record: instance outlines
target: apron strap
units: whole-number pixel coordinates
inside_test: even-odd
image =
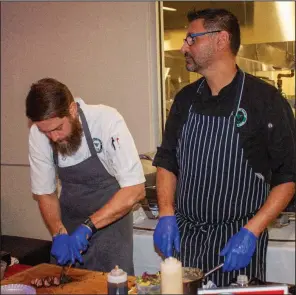
[[[94,145],[89,128],[84,114],[81,108],[80,107],[79,103],[77,103],[78,109],[79,114],[81,119],[83,129],[88,145],[90,151],[92,156],[96,156],[97,154]]]
[[[231,111],[231,115],[235,114],[235,117],[239,109],[243,91],[245,79],[245,73],[240,69],[238,69],[239,74],[238,81],[238,85],[236,90],[235,101],[234,107],[232,113]],[[200,88],[204,86],[203,85],[206,79],[204,78],[202,78],[199,84],[196,92],[197,94],[200,93]],[[190,113],[192,108],[192,103],[189,110]]]
[[[204,78],[201,79],[196,92],[198,94],[200,94],[200,91],[199,91],[202,86],[203,88],[203,85],[206,79]]]
[[[241,100],[244,87],[245,77],[245,73],[239,69],[238,68],[239,74],[237,87],[236,92],[235,98],[236,96],[235,103],[233,110],[231,114],[232,115],[233,115],[233,113],[235,118],[239,109]]]
[[[53,157],[54,165],[58,166],[58,155],[56,151],[53,151]]]
[[[206,79],[205,78],[201,78],[200,83],[198,85],[197,89],[196,94],[201,94],[200,89],[201,88],[203,88],[203,85]],[[193,104],[192,102],[189,109],[189,114],[192,110],[192,108]]]

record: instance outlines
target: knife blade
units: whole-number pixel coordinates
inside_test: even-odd
[[[69,271],[70,267],[71,269],[72,264],[71,263],[68,267],[68,269],[67,266],[63,266],[62,269],[60,276],[60,284],[63,284],[68,283],[72,281],[72,278],[67,275]],[[67,268],[67,270],[65,269]]]

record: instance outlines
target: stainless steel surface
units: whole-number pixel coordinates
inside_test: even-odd
[[[289,225],[290,223],[290,221],[295,221],[295,212],[283,212],[268,226],[271,228],[281,228]]]
[[[146,197],[148,201],[148,202],[157,203],[157,193],[156,186],[147,186],[146,188],[145,186],[146,193]]]
[[[202,288],[203,282],[204,280],[207,276],[221,268],[224,264],[223,262],[222,264],[218,265],[204,274],[200,269],[196,268],[183,268],[183,273],[185,273],[187,269],[189,273],[192,272],[197,274],[197,275],[196,279],[185,281],[183,276],[184,283],[183,281],[183,293],[185,294],[192,295],[196,295],[199,288]]]
[[[140,154],[139,156],[142,161],[142,159],[145,160],[153,161],[153,159],[150,155],[146,154]]]
[[[147,152],[149,153],[140,154],[139,157],[140,157],[144,173],[146,179],[145,186],[145,191],[146,195],[144,200],[140,202],[146,214],[149,219],[157,219],[158,217],[158,207],[156,189],[156,167],[152,166],[153,159],[155,155],[155,152]]]
[[[237,60],[238,65],[243,68],[246,72],[263,71],[270,71],[276,68],[285,69],[291,69],[295,68],[295,54],[289,52],[285,49],[276,43],[263,43],[259,44],[255,43],[255,44],[242,44],[238,53]],[[292,42],[285,42],[285,44],[293,43]]]
[[[152,211],[148,204],[148,200],[147,202],[143,202],[141,205],[148,219],[158,219],[158,215],[154,215],[154,211],[153,213]]]
[[[149,152],[147,153],[141,154],[139,155],[143,169],[146,180],[145,185],[147,187],[155,186],[156,182],[156,171],[157,169],[152,164],[153,159],[155,155],[155,152]]]
[[[146,194],[145,198],[141,203],[142,206],[146,214],[149,219],[157,219],[158,217],[158,204],[157,197],[156,186],[148,186],[150,187],[145,187]]]
[[[133,229],[142,230],[155,232],[153,231],[155,230],[147,227],[143,227],[134,225],[133,228]]]

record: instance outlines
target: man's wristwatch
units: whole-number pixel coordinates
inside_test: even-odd
[[[92,232],[93,235],[98,230],[93,223],[90,218],[88,218],[84,221],[83,225],[87,226]]]

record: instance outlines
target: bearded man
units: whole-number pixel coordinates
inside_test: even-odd
[[[110,271],[117,263],[131,275],[134,273],[133,262],[132,213],[131,208],[144,197],[144,174],[135,144],[122,116],[113,108],[103,105],[88,105],[80,98],[74,99],[66,85],[52,78],[45,78],[32,85],[26,99],[26,114],[33,124],[30,129],[29,140],[29,158],[31,170],[31,187],[34,199],[37,200],[43,218],[53,238],[51,254],[58,264],[63,265],[76,263],[77,267],[101,271]],[[62,188],[59,199],[57,195],[57,176],[60,180]]]

